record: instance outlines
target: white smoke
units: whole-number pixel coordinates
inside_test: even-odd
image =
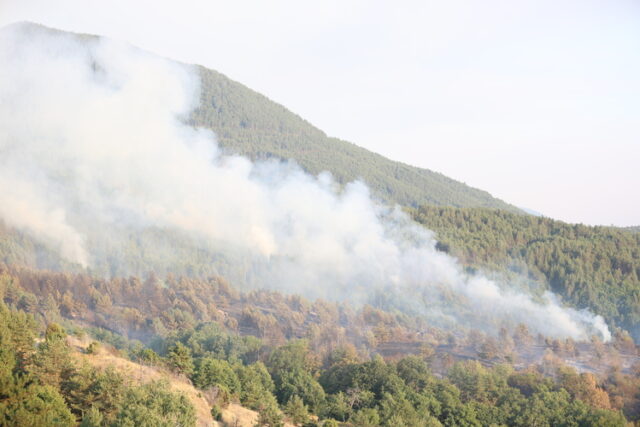
[[[184,125],[184,121],[198,100],[198,80],[196,70],[105,39],[75,37],[22,25],[3,29],[0,39],[0,216],[10,225],[23,229],[57,247],[61,255],[85,267],[97,263],[97,240],[117,229],[141,230],[150,227],[180,230],[209,242],[219,250],[240,253],[250,266],[243,280],[252,285],[324,297],[363,300],[378,292],[420,312],[456,314],[456,308],[447,306],[446,300],[465,301],[469,322],[525,323],[533,330],[549,336],[585,339],[597,332],[607,341],[611,335],[601,316],[562,307],[550,293],[538,301],[527,295],[504,289],[482,276],[466,276],[453,258],[437,251],[431,233],[411,222],[402,212],[374,203],[365,185],[357,181],[339,189],[327,173],[314,178],[290,163],[255,163],[241,157],[220,155],[213,134]]]

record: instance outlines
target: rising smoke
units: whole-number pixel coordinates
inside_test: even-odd
[[[409,220],[400,210],[375,203],[364,183],[354,182],[340,188],[327,173],[312,177],[290,163],[253,163],[245,158],[220,154],[212,133],[185,125],[185,119],[199,100],[196,69],[162,59],[113,41],[54,32],[30,25],[16,25],[3,29],[0,40],[0,217],[8,224],[29,233],[57,250],[63,257],[89,269],[100,262],[100,257],[123,258],[125,252],[119,236],[151,229],[176,230],[220,253],[234,253],[246,269],[234,279],[248,286],[276,289],[310,296],[363,302],[375,294],[435,319],[447,319],[490,327],[521,322],[548,336],[586,339],[596,333],[607,341],[611,335],[602,317],[563,307],[551,293],[537,298],[505,288],[481,276],[467,276],[452,258],[435,250],[433,235]]]

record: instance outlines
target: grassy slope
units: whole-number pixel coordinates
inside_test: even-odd
[[[95,368],[104,369],[110,367],[122,374],[133,384],[143,384],[161,379],[169,381],[172,391],[184,394],[192,403],[196,411],[198,427],[254,427],[258,418],[258,413],[234,403],[230,404],[222,410],[222,418],[220,422],[214,421],[211,415],[211,407],[201,392],[192,385],[190,381],[183,377],[172,374],[157,367],[142,365],[119,356],[113,351],[104,346],[99,347],[95,354],[88,355],[85,351],[87,347],[92,341],[88,338],[80,339],[69,335],[67,340],[74,352],[74,356],[81,362],[87,363]],[[285,423],[285,427],[293,427],[290,423]]]
[[[213,426],[219,426],[211,417],[211,408],[200,392],[186,379],[150,366],[141,365],[121,357],[103,346],[99,347],[98,351],[94,354],[89,355],[85,353],[86,348],[92,342],[89,338],[81,339],[68,335],[67,341],[74,351],[74,355],[78,361],[88,364],[96,368],[103,369],[110,367],[120,373],[132,384],[143,384],[162,379],[167,380],[171,387],[172,391],[184,394],[192,403],[196,411],[198,427]]]

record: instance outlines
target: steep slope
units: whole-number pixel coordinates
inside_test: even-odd
[[[67,342],[73,351],[73,357],[81,362],[102,370],[110,367],[122,375],[133,384],[144,384],[152,381],[163,380],[167,381],[172,391],[185,395],[194,406],[196,413],[198,427],[221,426],[216,422],[212,419],[210,406],[202,394],[186,378],[174,375],[167,371],[163,372],[159,368],[139,364],[119,356],[105,348],[101,347],[87,355],[87,348],[92,342],[87,336],[82,339],[73,336],[67,336]]]
[[[230,403],[222,409],[218,422],[214,420],[211,413],[212,405],[207,399],[201,390],[197,389],[187,378],[172,373],[166,369],[137,363],[118,355],[116,351],[100,346],[89,355],[86,348],[93,342],[86,335],[83,339],[73,336],[67,336],[67,342],[73,351],[73,357],[81,363],[87,364],[100,370],[110,368],[124,376],[130,383],[138,385],[160,380],[166,381],[172,391],[186,396],[193,405],[197,416],[196,427],[252,427],[256,424],[259,414],[236,403]],[[285,427],[293,427],[290,423],[285,423]]]
[[[351,143],[330,137],[284,107],[215,71],[200,66],[201,85],[201,105],[192,113],[191,124],[214,130],[221,146],[230,152],[246,155],[253,159],[277,158],[284,159],[293,159],[308,172],[314,174],[329,170],[340,183],[361,179],[370,186],[376,196],[387,202],[414,207],[425,204],[465,207],[483,207],[503,209],[515,212],[523,212],[517,208],[493,197],[487,192],[473,188],[438,173],[393,161]]]

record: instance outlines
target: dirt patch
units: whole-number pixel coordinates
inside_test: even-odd
[[[198,427],[218,427],[222,425],[212,419],[210,407],[200,392],[185,378],[157,368],[138,364],[118,356],[106,346],[100,345],[93,354],[85,354],[86,349],[92,340],[87,339],[80,339],[69,336],[67,341],[72,348],[77,359],[88,363],[92,366],[101,369],[112,367],[133,384],[142,384],[157,380],[164,379],[168,381],[172,390],[184,394],[192,403],[196,411]]]
[[[186,377],[178,376],[162,368],[148,366],[136,363],[118,356],[117,351],[106,345],[99,345],[94,353],[86,355],[86,350],[92,341],[88,338],[81,339],[68,335],[67,342],[74,351],[73,353],[77,360],[87,362],[92,366],[101,369],[112,367],[133,384],[142,384],[157,380],[163,379],[168,381],[172,390],[183,394],[191,401],[195,408],[197,417],[197,427],[254,427],[258,418],[258,412],[243,407],[235,403],[230,404],[222,410],[222,418],[220,422],[213,420],[211,413],[211,407],[206,400],[202,392],[196,389]],[[291,424],[285,423],[285,427],[295,427]]]

